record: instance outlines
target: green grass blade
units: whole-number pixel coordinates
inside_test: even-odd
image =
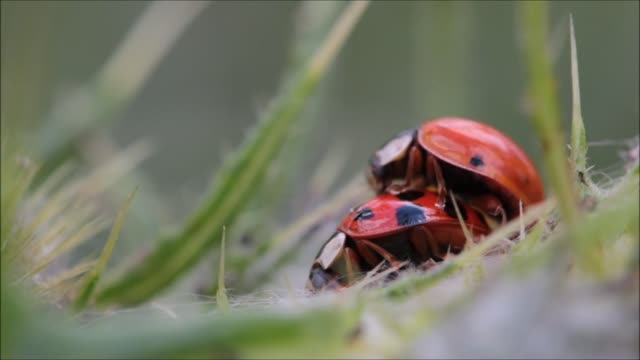
[[[258,126],[248,136],[234,157],[227,161],[219,172],[201,206],[185,221],[185,225],[176,234],[166,238],[142,264],[108,285],[98,294],[97,302],[101,304],[116,303],[138,303],[154,295],[165,288],[191,267],[214,245],[218,245],[223,224],[230,226],[237,215],[251,197],[252,193],[267,171],[270,161],[274,158],[285,141],[303,106],[310,96],[367,6],[368,2],[359,1],[350,3],[330,31],[324,38],[323,42],[303,69],[295,76],[289,79],[280,95],[261,119]]]
[[[411,3],[412,10],[411,23],[412,75],[413,97],[412,101],[416,117],[421,118],[448,115],[455,112],[461,114],[469,112],[469,103],[471,99],[469,83],[471,79],[469,71],[473,60],[472,52],[474,25],[478,11],[481,7],[471,2],[455,2],[416,1]]]
[[[453,204],[457,219],[465,236],[467,242],[467,246],[471,246],[473,243],[473,235],[467,226],[462,215],[459,210],[458,203],[455,198],[454,195],[453,191],[450,191],[450,197]]]
[[[15,149],[9,149],[13,146],[4,141],[2,143],[2,152],[0,155],[2,160],[0,177],[1,181],[0,192],[0,204],[2,211],[0,218],[0,251],[3,255],[8,244],[11,232],[17,220],[18,207],[24,196],[30,184],[35,171],[32,167],[20,165],[21,162]]]
[[[223,226],[222,239],[221,238],[220,255],[218,274],[218,279],[216,295],[216,303],[219,309],[225,312],[229,310],[229,302],[227,297],[225,284],[224,280],[225,270],[225,249],[226,231],[226,227]]]
[[[80,326],[74,322],[63,321],[61,314],[48,312],[42,316],[33,316],[34,312],[42,315],[45,311],[18,292],[18,288],[9,288],[6,281],[1,281],[0,286],[2,297],[2,317],[0,317],[3,358],[154,358],[182,358],[195,355],[207,358],[298,358],[306,357],[339,358],[349,344],[350,336],[358,326],[362,311],[361,303],[349,298],[299,309],[233,311],[228,313],[200,314],[178,321],[167,322],[166,318],[147,314],[130,312],[124,316],[115,316],[97,323]],[[34,341],[38,343],[37,347],[32,346]]]
[[[586,134],[581,109],[580,87],[578,65],[576,40],[574,27],[573,16],[570,16],[570,33],[571,55],[572,100],[572,119],[571,142],[571,148],[572,160],[574,164],[575,170],[581,176],[587,176],[586,171],[586,155],[587,151]]]
[[[259,189],[235,222],[229,238],[234,239],[241,237],[256,239],[270,239],[284,226],[273,221],[272,214],[280,212],[285,205],[292,214],[306,211],[309,205],[320,199],[340,173],[339,165],[346,161],[344,147],[330,146],[327,155],[314,172],[307,186],[303,189],[296,188],[301,184],[300,174],[304,174],[304,168],[309,162],[308,144],[316,134],[315,127],[321,118],[313,115],[313,110],[323,93],[319,93],[306,105],[307,109],[291,130],[290,138],[280,151],[279,155],[272,161],[266,177],[259,185]],[[319,43],[331,28],[334,21],[349,2],[326,1],[324,2],[301,2],[296,9],[291,53],[288,68],[297,69],[307,61]],[[238,261],[239,256],[233,256],[232,248],[228,254],[227,271],[238,277],[237,273],[246,269],[247,261],[251,262],[269,247],[269,241],[261,241],[252,246],[251,254],[241,254],[242,260]],[[291,192],[300,191],[304,194],[300,200],[301,204],[295,210],[291,209]],[[212,288],[214,293],[217,285],[212,283]],[[238,286],[234,284],[236,291]]]
[[[520,219],[515,219],[504,225],[498,228],[482,241],[467,249],[459,255],[455,256],[441,264],[433,272],[416,276],[408,276],[395,282],[384,288],[379,290],[379,295],[386,297],[397,299],[401,299],[426,289],[436,284],[456,271],[463,269],[465,265],[469,264],[482,256],[506,239],[520,228]],[[550,209],[555,203],[555,199],[551,198],[541,203],[529,208],[527,212],[523,214],[522,219],[525,223],[529,223],[533,220],[538,219]]]
[[[84,283],[82,286],[76,299],[75,305],[76,309],[84,308],[87,304],[105,268],[114,248],[119,236],[120,231],[128,209],[137,191],[136,187],[120,208],[118,212],[107,241],[104,246],[101,254],[93,269],[85,275]]]
[[[356,328],[360,313],[359,307],[348,304],[334,304],[334,306],[317,307],[307,311],[261,311],[235,312],[210,316],[202,316],[182,322],[167,322],[165,318],[114,319],[101,326],[95,325],[80,329],[58,325],[57,329],[43,327],[41,322],[37,324],[22,323],[24,329],[19,333],[39,340],[37,347],[30,346],[30,341],[16,341],[6,354],[11,358],[36,357],[59,358],[108,358],[113,359],[136,358],[184,358],[195,354],[204,358],[304,358],[311,356],[325,358],[337,358],[348,344],[349,335]],[[15,309],[21,304],[12,304]]]
[[[119,113],[138,93],[160,62],[177,42],[181,35],[210,2],[167,2],[155,1],[150,3],[109,60],[95,75],[93,80],[71,93],[55,107],[39,133],[38,150],[45,158],[43,175],[76,154],[78,140],[90,130],[104,127],[117,118],[113,115]],[[142,47],[145,51],[139,52]]]
[[[289,65],[295,68],[303,66],[316,49],[333,25],[334,21],[341,11],[343,11],[348,2],[334,0],[321,2],[313,1],[300,2],[299,6],[296,10],[292,42],[292,46],[289,59]]]
[[[638,241],[638,223],[640,216],[640,209],[638,205],[639,191],[639,175],[637,171],[628,173],[603,201],[595,211],[586,215],[572,237],[581,241],[574,241],[574,248],[578,267],[600,277],[605,276],[609,270],[605,267],[606,261],[603,255],[603,247],[613,246],[613,243],[619,239],[621,235],[627,232],[635,239],[636,245]],[[567,241],[574,240],[568,235],[564,235]]]
[[[527,1],[518,3],[523,44],[523,54],[528,77],[528,94],[533,106],[533,115],[531,119],[531,123],[542,146],[544,154],[544,165],[553,190],[558,200],[558,204],[561,215],[569,225],[575,224],[577,215],[576,206],[576,195],[573,182],[567,167],[567,155],[565,149],[565,142],[560,117],[560,111],[555,79],[547,46],[548,12],[548,3],[541,1]]]
[[[89,260],[82,261],[66,269],[45,282],[42,287],[45,291],[59,287],[63,284],[68,283],[74,283],[76,286],[79,285],[84,278],[80,275],[84,275],[91,271],[96,267],[97,260],[93,258]]]
[[[273,274],[284,265],[306,239],[305,234],[315,225],[322,223],[322,219],[328,216],[334,216],[337,210],[344,208],[351,204],[363,201],[370,192],[363,182],[363,178],[359,176],[354,178],[322,204],[306,213],[302,216],[256,248],[255,252],[239,260],[238,269],[243,282],[242,287],[250,289],[268,281]]]
[[[212,2],[208,1],[190,1],[178,2],[152,1],[147,4],[140,16],[134,23],[105,64],[87,81],[71,91],[64,93],[60,100],[55,102],[38,130],[33,146],[42,164],[34,180],[34,185],[38,185],[52,172],[69,160],[79,160],[92,164],[101,163],[113,154],[104,154],[102,150],[114,147],[104,130],[116,122],[127,107],[138,95],[163,60],[179,41],[181,37],[194,21]],[[157,236],[157,224],[168,221],[169,210],[153,183],[141,169],[136,169],[126,178],[121,179],[123,185],[109,190],[117,198],[129,195],[119,189],[140,185],[144,190],[137,195],[137,200],[129,211],[131,224],[128,230],[135,238]],[[86,148],[96,146],[102,151],[90,151]]]

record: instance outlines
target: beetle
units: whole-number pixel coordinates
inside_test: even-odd
[[[394,267],[407,260],[412,264],[419,265],[429,261],[442,261],[448,253],[459,253],[466,245],[466,237],[456,213],[452,198],[448,198],[443,208],[435,207],[438,197],[435,192],[410,190],[396,194],[382,193],[351,210],[340,222],[335,233],[325,243],[316,256],[310,270],[306,288],[313,292],[325,289],[340,289],[351,285],[364,273],[373,269],[382,262]],[[473,208],[457,200],[458,208],[462,219],[476,241],[482,235],[487,235],[491,230]]]
[[[519,201],[524,207],[544,200],[544,192],[541,179],[535,167],[522,148],[507,136],[492,126],[470,119],[458,117],[441,117],[425,121],[420,127],[401,132],[383,145],[370,157],[367,178],[370,185],[377,193],[388,192],[395,193],[412,189],[420,189],[428,185],[436,185],[439,196],[438,207],[443,207],[448,187],[473,207],[504,222],[519,215]]]

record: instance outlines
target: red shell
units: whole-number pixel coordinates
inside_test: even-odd
[[[435,227],[439,225],[459,225],[459,221],[455,214],[452,203],[450,209],[452,216],[443,209],[439,209],[435,205],[438,199],[437,194],[431,192],[427,192],[411,200],[403,200],[401,193],[399,196],[383,193],[364,203],[345,216],[337,228],[354,239],[363,238],[372,238],[381,237],[401,232],[405,229],[421,224],[429,224]],[[488,233],[489,231],[486,225],[476,212],[462,202],[458,202],[460,212],[466,214],[465,224],[474,233]],[[398,213],[402,208],[411,211],[420,211],[423,217],[413,217],[410,223],[399,223]],[[420,192],[411,192],[416,194],[420,195]]]
[[[521,147],[508,137],[498,130],[486,124],[469,119],[452,117],[442,117],[425,122],[419,129],[417,139],[420,145],[428,152],[443,161],[477,174],[494,181],[517,198],[521,199],[525,205],[542,201],[544,197],[542,182],[535,167]],[[483,166],[474,166],[470,163],[470,159],[477,155],[481,156]]]

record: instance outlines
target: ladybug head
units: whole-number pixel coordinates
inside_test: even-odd
[[[384,177],[384,167],[380,165],[375,156],[373,156],[370,161],[370,165],[366,173],[367,182],[376,193],[378,193],[384,190],[384,181],[382,180]]]
[[[405,174],[397,174],[399,168],[403,170],[404,166],[397,166],[406,160],[409,150],[417,134],[417,129],[409,129],[398,134],[384,144],[373,154],[369,160],[369,167],[366,175],[369,183],[375,191],[379,193],[384,190],[386,184],[390,182],[396,177],[403,177]]]

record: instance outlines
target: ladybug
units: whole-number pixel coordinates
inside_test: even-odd
[[[372,270],[383,261],[394,267],[407,260],[416,265],[443,260],[449,252],[458,253],[465,247],[466,238],[450,197],[446,202],[444,208],[435,207],[438,197],[437,193],[411,190],[397,194],[383,193],[353,209],[343,218],[335,232],[318,253],[311,267],[306,288],[313,292],[325,289],[339,289],[349,286],[366,272]],[[457,202],[461,217],[475,239],[490,232],[489,227],[470,206]]]
[[[541,179],[535,167],[522,148],[500,131],[486,124],[470,119],[455,117],[441,117],[424,122],[419,128],[403,131],[380,147],[370,158],[367,176],[370,185],[377,193],[388,192],[395,193],[412,189],[421,189],[428,185],[436,186],[439,196],[438,207],[443,207],[447,188],[463,198],[469,205],[504,222],[519,215],[519,200],[524,206],[543,201],[544,193]]]

